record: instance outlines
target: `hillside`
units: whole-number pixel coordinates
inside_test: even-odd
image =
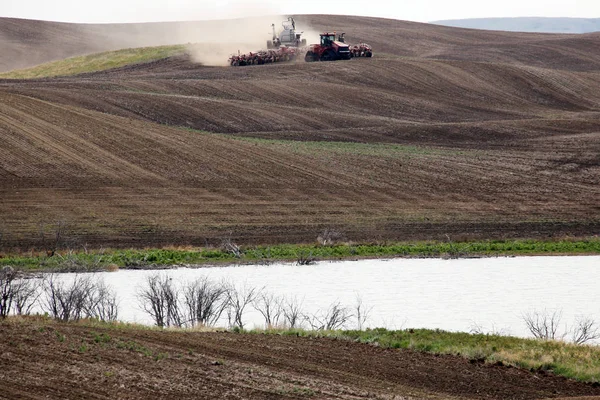
[[[82,75],[34,80],[0,80],[0,216],[3,247],[42,247],[60,224],[66,246],[137,246],[178,244],[217,245],[227,236],[241,243],[313,242],[324,229],[337,229],[346,240],[362,241],[478,238],[584,236],[598,233],[600,226],[600,74],[599,35],[557,35],[478,31],[374,18],[332,16],[302,16],[296,21],[316,29],[346,31],[349,42],[367,41],[376,49],[375,57],[344,62],[280,64],[236,68],[202,66],[189,53]]]
[[[433,21],[432,24],[463,28],[493,30],[500,31],[554,33],[569,33],[580,34],[600,31],[600,18],[555,18],[533,17],[518,17],[516,18],[484,18],[462,19]]]
[[[92,322],[58,323],[42,318],[0,319],[0,341],[3,351],[0,355],[0,375],[3,379],[2,396],[10,398],[44,398],[145,399],[150,398],[173,399],[221,398],[234,399],[365,399],[463,400],[476,398],[494,400],[562,399],[595,400],[600,391],[597,386],[558,377],[541,369],[537,373],[496,363],[485,363],[455,355],[429,354],[421,351],[392,349],[340,339],[298,337],[289,335],[239,334],[231,332],[205,332],[193,330],[152,329],[137,326],[100,324]]]

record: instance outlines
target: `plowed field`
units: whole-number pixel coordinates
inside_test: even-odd
[[[42,231],[51,236],[58,222],[66,229],[62,236],[65,246],[135,246],[185,244],[218,244],[224,236],[242,243],[313,242],[324,229],[334,228],[348,240],[373,241],[377,240],[452,239],[594,235],[600,231],[600,55],[600,35],[561,35],[484,32],[373,18],[310,16],[298,19],[316,28],[348,32],[349,41],[367,41],[375,47],[376,57],[343,62],[279,64],[238,68],[201,66],[182,56],[80,76],[24,81],[0,80],[0,248],[40,246]],[[91,51],[78,31],[108,36],[109,28],[12,20],[1,27],[0,48],[14,49],[16,43],[29,48],[69,42],[69,55]],[[125,32],[136,27],[121,26],[111,32]],[[6,66],[14,62],[8,57],[1,57]]]
[[[1,399],[67,398],[72,399],[145,399],[150,398],[173,399],[225,398],[236,399],[307,398],[318,399],[524,399],[569,398],[579,396],[600,396],[600,388],[596,385],[581,383],[542,373],[533,373],[515,368],[472,362],[460,357],[435,355],[405,350],[390,350],[343,340],[321,339],[271,335],[186,332],[97,327],[73,324],[61,324],[30,319],[0,322],[0,377],[2,381]],[[600,397],[584,397],[590,400]]]

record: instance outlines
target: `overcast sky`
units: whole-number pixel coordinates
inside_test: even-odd
[[[527,16],[600,18],[600,0],[506,0],[490,2],[482,0],[372,0],[368,1],[362,0],[330,1],[316,0],[277,1],[271,0],[257,1],[251,0],[103,0],[94,2],[87,0],[0,0],[0,16],[71,22],[138,22],[213,19],[274,14],[343,14],[384,17],[423,22],[445,19],[451,19],[485,17],[508,17]]]

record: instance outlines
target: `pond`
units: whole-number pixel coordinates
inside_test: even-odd
[[[183,284],[201,276],[206,276],[215,281],[226,280],[240,287],[257,287],[274,294],[297,299],[304,313],[313,315],[337,302],[352,309],[360,296],[364,306],[372,310],[365,326],[395,329],[408,328],[437,328],[453,331],[469,331],[476,326],[485,332],[495,331],[516,336],[530,336],[523,321],[523,314],[535,311],[561,312],[562,316],[561,326],[570,325],[580,316],[589,316],[600,323],[600,256],[570,256],[566,257],[519,257],[446,260],[438,259],[404,259],[322,262],[307,266],[288,264],[254,265],[200,268],[181,268],[161,271],[135,270],[95,273],[116,291],[120,302],[119,319],[125,321],[152,324],[151,318],[141,310],[137,294],[148,276],[159,273],[171,277],[176,284]],[[264,327],[264,320],[257,311],[250,307],[243,317],[247,328]],[[346,328],[355,328],[357,323],[351,321]]]

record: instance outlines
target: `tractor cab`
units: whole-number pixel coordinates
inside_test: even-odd
[[[335,40],[335,34],[323,33],[324,34],[320,34],[321,42],[321,46],[326,47],[328,47],[332,45]]]

